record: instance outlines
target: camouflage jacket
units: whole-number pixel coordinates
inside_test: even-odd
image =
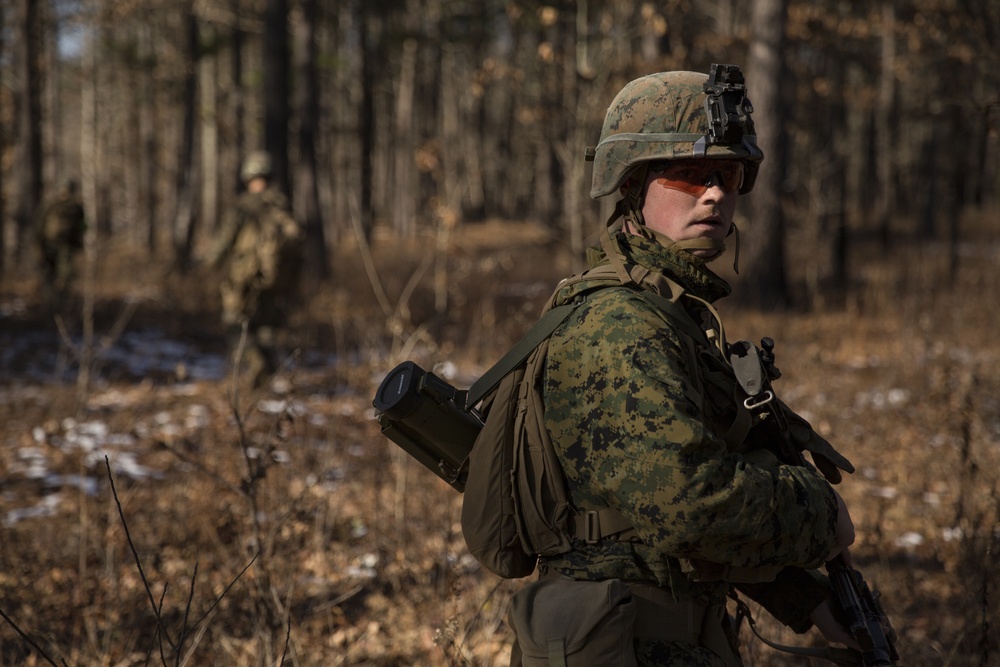
[[[234,284],[245,285],[252,284],[259,288],[275,286],[279,276],[271,275],[279,271],[288,271],[296,269],[301,259],[302,230],[291,214],[288,199],[279,191],[272,187],[259,192],[246,192],[241,195],[223,219],[218,232],[216,244],[208,256],[209,263],[217,267],[228,263],[228,281]]]
[[[582,509],[616,508],[633,524],[640,539],[629,541],[603,540],[596,544],[577,543],[567,554],[542,559],[541,565],[580,579],[619,578],[667,587],[675,593],[721,601],[730,586],[727,581],[701,582],[685,573],[681,558],[747,568],[770,567],[781,572],[772,583],[739,586],[777,618],[800,632],[809,628],[808,614],[827,594],[828,582],[816,569],[833,545],[837,501],[827,481],[809,467],[757,465],[723,440],[735,412],[735,393],[703,392],[701,386],[704,376],[726,374],[728,367],[719,354],[700,349],[695,360],[677,328],[631,287],[598,289],[550,338],[544,385],[545,423],[566,475],[573,504]],[[634,236],[617,236],[628,262],[668,276],[691,294],[710,303],[730,293],[730,287],[693,255]],[[681,300],[696,322],[705,321],[709,310],[694,300]],[[574,298],[572,287],[556,297],[557,304]],[[602,253],[594,253],[591,266],[606,260]]]
[[[44,248],[54,248],[64,246],[68,248],[77,249],[82,247],[86,228],[84,210],[78,198],[66,195],[57,195],[42,206],[36,216],[36,236],[39,244]]]

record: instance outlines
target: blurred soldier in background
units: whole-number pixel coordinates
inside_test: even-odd
[[[303,231],[291,214],[288,199],[271,184],[272,164],[269,153],[259,151],[248,155],[242,166],[241,179],[246,188],[223,218],[216,245],[208,259],[214,268],[225,267],[220,287],[223,323],[226,327],[232,363],[241,361],[235,356],[243,339],[242,360],[255,387],[261,386],[278,369],[277,330],[285,325],[297,293],[303,252]]]
[[[85,228],[84,210],[78,192],[77,183],[73,180],[65,180],[56,195],[44,201],[37,211],[35,222],[35,233],[42,264],[44,299],[50,309],[58,311],[63,307],[74,275],[73,263],[75,257],[83,246]]]

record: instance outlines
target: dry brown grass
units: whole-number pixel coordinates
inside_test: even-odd
[[[466,554],[458,523],[461,497],[382,437],[372,419],[370,399],[384,372],[404,357],[425,365],[452,360],[461,385],[476,377],[532,322],[554,282],[572,268],[557,244],[528,227],[493,223],[458,234],[449,242],[447,311],[435,312],[434,265],[420,269],[434,238],[399,241],[377,233],[372,249],[393,311],[387,315],[378,307],[352,241],[345,240],[329,284],[313,286],[287,343],[337,354],[325,363],[293,365],[286,391],[234,394],[228,379],[182,382],[168,375],[140,380],[105,371],[80,407],[69,384],[26,380],[14,366],[0,371],[2,511],[34,505],[44,495],[61,494],[52,514],[5,525],[0,550],[0,608],[59,664],[90,666],[164,664],[274,666],[284,653],[287,665],[505,665],[509,634],[502,621],[506,600],[519,585],[481,572]],[[1000,664],[1000,593],[995,574],[1000,564],[1000,362],[993,307],[1000,283],[995,250],[980,241],[948,287],[940,252],[902,247],[888,260],[867,266],[842,308],[764,315],[724,306],[729,337],[775,337],[783,396],[859,466],[841,487],[860,531],[854,559],[884,594],[907,666]],[[107,249],[100,275],[101,327],[113,320],[121,297],[142,293],[144,301],[129,327],[157,326],[212,350],[221,349],[210,282],[199,269],[184,277]],[[10,336],[52,329],[32,305],[32,279],[5,281],[1,300],[25,299],[26,309],[1,321]],[[110,479],[103,459],[65,441],[80,430],[76,423],[99,424],[128,444],[109,445]],[[0,626],[0,665],[47,665],[6,623]],[[24,474],[25,450],[36,449],[62,481],[45,483]],[[750,665],[800,665],[765,648],[744,631]],[[133,480],[114,464],[129,449],[160,477]],[[763,617],[759,629],[778,641],[808,644],[816,637],[796,637]],[[70,475],[96,479],[92,496],[76,489]],[[126,525],[146,576],[144,584],[130,550]],[[404,304],[397,302],[416,273],[422,276]],[[165,630],[176,647],[183,632],[182,660],[162,637]],[[42,359],[56,355],[51,344],[33,350]],[[149,597],[160,607],[160,634]],[[117,513],[112,479],[126,523]]]

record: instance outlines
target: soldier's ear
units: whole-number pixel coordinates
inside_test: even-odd
[[[631,189],[637,186],[644,186],[645,172],[641,175],[644,177],[640,179],[640,175],[634,168],[625,179],[619,189],[620,194],[624,195]]]

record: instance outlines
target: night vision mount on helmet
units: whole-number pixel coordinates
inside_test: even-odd
[[[753,188],[763,153],[757,145],[752,115],[753,108],[747,96],[743,75],[738,65],[712,64],[708,75],[694,72],[665,72],[653,74],[632,81],[619,92],[608,109],[597,148],[587,148],[586,157],[594,162],[591,197],[598,198],[618,191],[635,167],[652,160],[701,158],[716,159],[738,159],[744,162],[746,172],[740,194],[745,194]]]

